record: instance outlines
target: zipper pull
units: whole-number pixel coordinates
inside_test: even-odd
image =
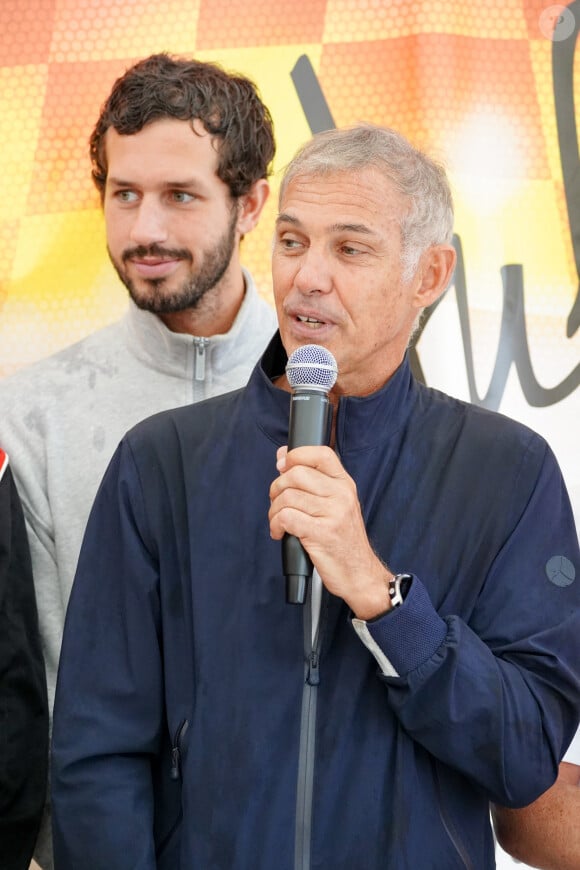
[[[313,650],[310,655],[309,660],[307,680],[308,684],[313,686],[318,685],[320,681],[319,664],[319,657],[317,652]]]
[[[209,342],[209,339],[205,338],[194,337],[195,354],[194,363],[194,377],[195,381],[205,381],[205,369],[206,347]]]
[[[178,746],[173,746],[171,752],[171,761],[170,776],[171,780],[175,781],[180,779],[181,774],[180,763],[180,751]]]
[[[188,727],[188,720],[183,720],[180,724],[175,734],[171,751],[171,757],[170,778],[174,781],[180,779],[181,775],[181,761],[180,742]]]

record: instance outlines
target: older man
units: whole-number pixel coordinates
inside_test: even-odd
[[[411,374],[406,348],[417,318],[446,288],[454,266],[451,195],[443,170],[394,131],[363,125],[319,135],[291,163],[282,183],[273,254],[273,275],[279,330],[245,388],[232,395],[157,416],[135,428],[121,443],[104,480],[88,527],[67,619],[55,714],[54,757],[55,842],[61,870],[78,868],[88,847],[92,870],[132,867],[232,870],[347,870],[494,868],[495,864],[488,803],[527,804],[549,785],[579,718],[580,588],[552,582],[559,571],[572,579],[580,558],[570,505],[555,459],[545,442],[527,428],[419,385]],[[312,342],[338,362],[329,444],[288,447],[290,394],[286,357]],[[304,605],[286,603],[280,546],[285,534],[299,541],[313,564]]]

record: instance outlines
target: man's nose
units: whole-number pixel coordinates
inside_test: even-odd
[[[309,246],[300,259],[299,267],[295,277],[295,287],[304,294],[321,293],[329,293],[333,286],[332,268],[329,253],[316,247]]]
[[[154,200],[144,196],[135,214],[135,219],[131,229],[131,239],[135,244],[144,245],[150,245],[154,243],[161,243],[167,240],[168,235],[166,222],[162,207]]]

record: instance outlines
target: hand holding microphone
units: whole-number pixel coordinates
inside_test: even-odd
[[[355,482],[348,474],[334,451],[320,453],[316,448],[328,445],[332,418],[332,408],[327,396],[337,377],[336,362],[325,348],[315,345],[306,345],[291,354],[286,371],[292,391],[287,458],[283,472],[273,482],[270,490],[271,506],[269,514],[272,534],[277,539],[282,539],[283,570],[286,578],[286,601],[293,604],[303,604],[313,569],[312,560],[302,542],[304,540],[315,557],[323,582],[331,593],[344,599],[355,614],[363,618],[372,617],[388,608],[388,580],[391,574],[375,553],[368,539]],[[289,506],[293,507],[292,533],[286,532],[285,523],[280,522],[279,513]],[[300,476],[295,476],[291,454],[295,448],[299,456]]]
[[[332,354],[324,347],[312,344],[299,347],[290,355],[286,368],[287,379],[292,389],[289,424],[288,450],[302,446],[321,446],[329,443],[332,408],[327,395],[337,380],[337,364]],[[286,598],[289,603],[304,603],[307,584],[313,569],[311,560],[298,538],[285,533],[282,544],[283,571],[286,578]]]

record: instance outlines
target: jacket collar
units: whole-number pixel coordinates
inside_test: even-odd
[[[128,345],[136,357],[153,369],[183,377],[188,375],[191,356],[192,343],[201,342],[200,338],[190,334],[176,333],[169,330],[158,316],[150,312],[139,309],[131,299],[128,309],[123,319]],[[231,328],[227,333],[211,336],[208,340],[211,344],[213,355],[213,364],[219,368],[221,359],[225,358],[231,368],[231,354],[236,358],[243,358],[246,340],[255,342],[251,332],[255,335],[262,331],[271,336],[276,327],[275,311],[260,299],[252,277],[247,270],[243,270],[246,291],[241,307]],[[268,321],[271,316],[271,327],[268,331]]]
[[[342,455],[364,451],[380,445],[391,439],[398,430],[405,426],[418,395],[418,385],[412,374],[407,353],[398,369],[381,389],[365,397],[341,397],[337,411],[337,451]],[[278,445],[287,443],[290,400],[290,393],[275,387],[272,381],[285,372],[287,357],[277,331],[254,370],[248,385],[248,394],[256,420],[269,437]]]

